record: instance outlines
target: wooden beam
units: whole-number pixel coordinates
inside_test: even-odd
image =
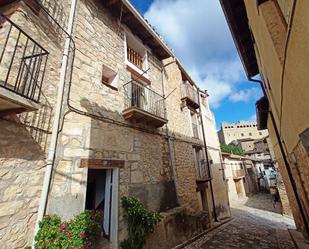
[[[26,111],[26,109],[24,108],[14,108],[16,109],[2,110],[0,112],[0,117],[2,117],[6,116],[20,113]]]
[[[0,1],[0,7],[1,7],[11,4],[15,2],[20,2],[17,0],[4,0]]]
[[[148,44],[152,42],[153,42],[154,38],[151,36],[146,37],[143,41],[143,42],[147,44]]]
[[[133,15],[129,13],[128,14],[124,14],[122,17],[121,21],[124,22],[126,22],[132,19],[133,17]]]
[[[82,158],[80,162],[80,168],[88,168],[95,169],[114,168],[123,168],[125,163],[125,160],[113,159],[106,158],[98,159]]]
[[[105,4],[107,7],[111,7],[112,6],[118,2],[118,0],[110,0],[105,3]]]

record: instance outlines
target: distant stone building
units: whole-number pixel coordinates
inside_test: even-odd
[[[196,232],[211,226],[216,216],[220,219],[230,216],[225,181],[222,176],[219,145],[214,130],[214,117],[210,113],[206,92],[198,92],[198,88],[179,61],[159,36],[127,0],[106,1],[92,0],[78,1],[72,29],[72,39],[68,48],[64,50],[64,42],[69,40],[61,28],[66,28],[69,17],[71,1],[43,0],[42,5],[37,1],[18,1],[8,0],[0,3],[0,52],[1,56],[0,65],[0,177],[0,248],[23,248],[32,243],[38,210],[46,214],[57,214],[66,220],[87,209],[104,209],[103,230],[109,237],[105,248],[118,248],[120,242],[128,236],[119,200],[123,196],[134,196],[139,198],[149,210],[169,213],[175,207],[185,209],[198,216],[194,230],[181,235],[175,224],[175,233],[167,233],[164,229],[170,226],[169,220],[162,222],[161,230],[152,237],[158,248],[171,248]],[[57,94],[61,89],[59,82],[64,69],[64,94],[57,99]],[[206,134],[211,122],[209,144],[205,143],[203,134]],[[46,213],[44,203],[39,204],[40,195],[42,200],[47,192]],[[56,118],[58,103],[61,108],[59,123]],[[61,68],[67,57],[69,62],[67,68]],[[56,142],[55,152],[49,145]],[[47,182],[49,189],[41,187]],[[51,177],[47,172],[52,167]]]
[[[221,137],[239,137],[239,130],[240,132],[240,138],[231,141],[230,144],[239,146],[243,152],[243,157],[239,157],[235,155],[232,157],[244,160],[246,159],[247,165],[251,165],[247,171],[248,175],[244,179],[252,182],[250,184],[242,184],[247,187],[247,193],[256,193],[259,191],[273,194],[278,190],[283,208],[283,213],[291,216],[291,211],[290,209],[286,191],[282,183],[281,177],[276,160],[272,145],[267,130],[262,130],[259,134],[255,123],[245,126],[243,121],[238,123],[240,125],[235,125],[223,123],[222,125],[223,129],[219,130],[219,134],[225,134]],[[233,191],[229,193],[235,200],[235,194]],[[261,134],[265,137],[257,138],[253,138],[256,136]],[[241,185],[236,180],[235,184]],[[230,186],[232,181],[229,180]],[[233,128],[237,132],[233,132]],[[238,185],[238,190],[241,189]]]
[[[242,121],[240,121],[236,123],[232,123],[222,122],[221,127],[221,128],[218,132],[219,139],[221,144],[227,144],[227,145],[233,141],[241,139],[249,138],[252,139],[259,139],[268,136],[268,131],[266,130],[259,130],[258,131],[256,122]]]
[[[222,153],[225,175],[227,180],[228,188],[228,195],[231,202],[236,202],[243,199],[246,199],[248,195],[253,194],[258,192],[257,173],[254,163],[250,160],[245,157],[228,153]]]

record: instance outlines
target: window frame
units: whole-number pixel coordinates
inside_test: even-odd
[[[141,75],[147,79],[149,80],[150,76],[149,78],[149,50],[138,37],[134,36],[128,29],[125,29],[124,36],[124,47],[125,63],[126,65],[140,75]],[[130,39],[134,40],[137,44],[139,46],[144,50],[145,54],[143,57],[143,68],[141,69],[128,60],[128,55],[127,51],[128,47],[128,36],[130,36]]]

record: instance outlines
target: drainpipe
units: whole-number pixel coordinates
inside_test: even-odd
[[[269,112],[274,127],[275,133],[284,162],[285,163],[289,179],[291,183],[294,194],[296,198],[296,200],[300,210],[301,216],[305,226],[305,234],[307,238],[309,235],[309,228],[305,213],[302,207],[303,207],[300,198],[298,194],[297,189],[296,183],[292,175],[292,172],[291,167],[288,161],[287,156],[285,152],[277,124],[276,123],[272,110],[268,110],[268,114]],[[260,80],[252,79],[251,77],[247,77],[249,81],[259,83],[262,89],[264,96],[267,98],[266,92],[262,81]]]
[[[198,88],[197,89],[198,98],[199,110],[201,121],[202,130],[203,140],[205,151],[207,165],[209,177],[211,178],[211,173],[209,161],[209,158],[207,148],[205,133],[203,121],[203,117],[201,109],[200,98],[200,92],[203,93],[205,93]],[[213,190],[212,179],[210,179],[209,184],[210,182],[210,187],[212,199],[213,210],[215,221],[218,222],[218,218],[217,216],[215,203],[214,194]]]
[[[69,48],[70,48],[71,40],[70,36],[72,35],[75,16],[76,10],[77,0],[72,0],[68,23],[67,32],[67,37],[65,41],[62,63],[60,74],[60,78],[58,86],[57,100],[56,105],[53,125],[52,129],[51,140],[49,149],[48,154],[45,174],[42,189],[35,228],[33,241],[32,248],[34,248],[35,242],[35,237],[39,229],[39,222],[43,219],[46,209],[48,195],[51,179],[55,158],[55,154],[57,146],[58,130],[59,130],[63,100],[64,91],[66,74],[68,62]]]
[[[177,203],[179,204],[179,198],[177,186],[177,176],[175,158],[174,151],[173,151],[170,133],[168,127],[167,123],[165,128],[166,134],[166,136],[168,141],[169,155],[172,168],[173,178],[175,187]],[[161,67],[161,81],[162,85],[163,101],[164,114],[164,118],[167,119],[167,110],[165,100],[166,100],[165,96],[164,83],[164,68],[176,62],[176,60],[174,56],[172,61]]]

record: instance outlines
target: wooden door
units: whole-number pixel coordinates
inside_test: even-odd
[[[242,191],[241,186],[241,181],[239,180],[237,181],[235,181],[236,190],[238,195],[241,195]]]
[[[105,234],[108,236],[110,235],[110,231],[111,213],[111,206],[112,194],[112,190],[113,170],[111,169],[107,169],[106,172],[105,192],[104,213],[104,218],[103,225]]]

